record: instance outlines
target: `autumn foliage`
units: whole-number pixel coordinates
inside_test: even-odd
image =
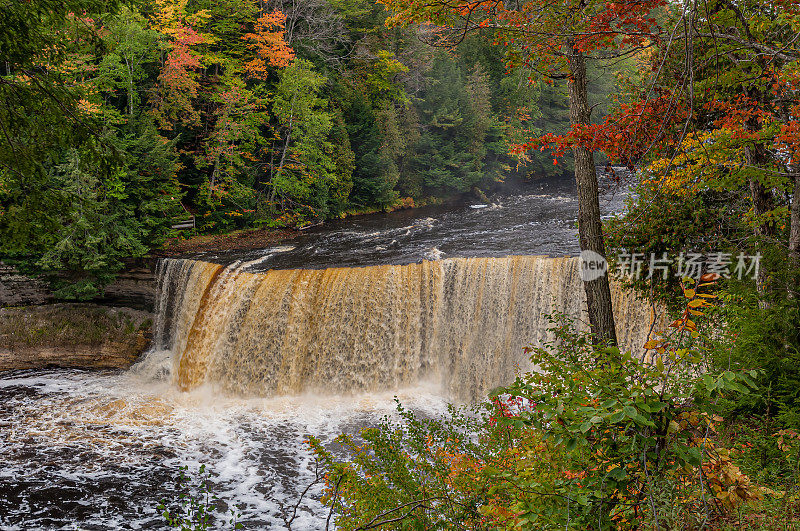
[[[286,42],[284,37],[285,15],[279,11],[271,13],[266,13],[256,20],[254,33],[247,33],[242,37],[247,43],[249,49],[256,54],[254,58],[244,64],[245,71],[248,75],[258,79],[265,79],[268,73],[268,66],[280,68],[288,66],[294,59],[294,51]]]
[[[769,491],[755,484],[735,463],[719,432],[721,420],[712,404],[725,394],[752,392],[752,374],[710,371],[698,343],[698,308],[710,306],[714,280],[706,279],[698,289],[686,290],[685,316],[658,340],[645,346],[655,355],[648,362],[614,348],[597,348],[566,321],[554,320],[554,343],[528,350],[538,371],[522,374],[513,385],[493,391],[488,400],[471,412],[452,409],[446,416],[424,421],[400,406],[397,422],[388,421],[361,433],[362,442],[344,436],[338,440],[348,452],[346,460],[334,455],[313,438],[310,444],[328,471],[324,501],[336,509],[336,524],[343,529],[363,529],[373,525],[390,529],[424,529],[434,527],[470,529],[596,529],[689,528],[702,522],[721,522],[744,504],[759,501]]]

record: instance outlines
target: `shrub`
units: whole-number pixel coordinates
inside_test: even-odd
[[[201,531],[220,528],[218,523],[215,523],[215,507],[219,499],[213,492],[210,473],[204,464],[199,467],[197,475],[191,476],[188,471],[188,466],[180,466],[178,474],[178,487],[181,492],[178,498],[178,508],[170,508],[168,500],[162,499],[157,508],[169,527],[186,531]],[[231,529],[242,529],[243,525],[238,520],[240,515],[236,508],[231,508],[227,522]]]
[[[687,292],[683,317],[672,323],[672,331],[647,345],[654,356],[646,362],[614,347],[597,346],[589,335],[579,333],[563,318],[554,319],[555,342],[529,351],[537,370],[520,376],[511,386],[495,390],[484,403],[472,410],[452,408],[446,418],[422,419],[398,405],[399,421],[386,421],[362,432],[362,441],[343,435],[338,440],[348,452],[348,459],[338,458],[315,440],[310,443],[328,471],[324,501],[337,513],[336,524],[342,529],[555,529],[668,528],[701,526],[745,502],[760,498],[761,492],[732,460],[730,452],[715,442],[718,397],[731,393],[749,393],[756,373],[714,372],[694,344],[701,335],[695,320],[714,296],[704,292],[713,284],[713,276]]]

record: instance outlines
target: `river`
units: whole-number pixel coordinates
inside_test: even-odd
[[[226,356],[231,334],[243,335],[244,314],[255,311],[240,300],[214,310],[214,317],[229,312],[225,323],[209,318],[202,341],[192,338],[203,311],[214,308],[212,297],[250,298],[268,283],[273,269],[320,269],[414,263],[444,259],[443,264],[464,264],[447,259],[520,255],[574,256],[577,252],[575,193],[569,186],[553,183],[531,185],[513,194],[502,195],[485,204],[469,203],[420,209],[352,219],[315,228],[283,246],[244,253],[202,254],[195,259],[229,265],[221,275],[229,280],[215,291],[210,283],[198,284],[198,302],[175,302],[175,293],[162,293],[162,337],[144,361],[129,371],[94,372],[74,370],[18,371],[0,374],[0,530],[58,529],[165,529],[165,523],[155,508],[162,498],[174,505],[180,490],[175,482],[182,465],[194,476],[202,463],[208,467],[219,521],[231,506],[239,506],[245,529],[286,529],[285,518],[313,476],[312,458],[303,442],[311,433],[328,441],[341,432],[353,433],[394,411],[394,396],[410,408],[431,416],[443,411],[449,396],[439,379],[425,375],[448,370],[425,360],[401,373],[382,374],[356,385],[347,382],[348,390],[300,385],[289,392],[234,392],[209,375],[186,386],[176,385],[178,361],[173,351],[217,349]],[[366,327],[387,328],[379,339],[397,343],[405,328],[388,330],[385,319],[407,318],[410,310],[402,302],[376,326],[367,310],[361,324],[324,316],[326,310],[314,311],[318,334]],[[318,503],[319,487],[313,487],[300,505],[292,530],[324,529],[327,510]],[[441,309],[427,309],[432,315],[446,311],[449,321],[458,322],[472,299],[452,301],[453,295],[442,296]],[[475,347],[490,349],[527,329],[519,323],[533,308],[516,309],[502,341]],[[624,192],[606,189],[601,202],[605,216],[622,210]],[[439,333],[435,341],[423,338],[416,346],[391,348],[431,356],[423,343],[455,341],[456,332]],[[487,317],[472,312],[473,337],[492,335],[480,328]],[[484,274],[476,296],[487,307],[486,287],[493,290],[494,281]],[[448,288],[446,276],[458,267],[441,265],[439,292],[461,288]],[[187,289],[190,279],[177,276],[170,280],[173,291]],[[559,294],[565,305],[579,304],[580,292]],[[400,278],[407,271],[380,269],[382,278]],[[210,340],[211,329],[232,330],[225,338]],[[203,374],[213,375],[214,361],[203,361]],[[254,368],[260,387],[266,364]],[[347,371],[356,372],[366,363],[360,358]],[[290,303],[285,313],[294,320],[298,311]],[[360,345],[363,341],[346,330],[342,334]],[[470,271],[490,267],[469,261]],[[346,357],[349,351],[343,342],[335,349]],[[342,307],[347,307],[347,292],[338,294]],[[245,344],[250,349],[269,340],[261,339]],[[329,296],[330,289],[321,289],[315,300]],[[469,365],[463,371],[481,372],[485,368]],[[370,348],[350,348],[368,356]],[[428,333],[422,320],[418,334]],[[385,296],[383,283],[374,292]],[[323,286],[328,273],[319,273]]]

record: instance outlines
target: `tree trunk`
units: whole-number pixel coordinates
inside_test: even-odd
[[[758,177],[757,172],[768,165],[770,157],[763,144],[756,141],[751,144],[745,145],[744,152],[748,173],[748,185],[753,205],[753,211],[758,222],[754,228],[755,244],[756,252],[761,253],[769,239],[775,237],[775,228],[774,223],[763,220],[764,215],[774,208],[773,200],[769,189],[765,188]],[[756,290],[761,295],[765,295],[767,288],[767,278],[766,269],[761,263],[756,280]],[[763,126],[754,116],[747,119],[745,123],[745,129],[752,132],[760,132]],[[748,91],[748,96],[754,101],[763,103],[765,99],[763,92],[757,88],[753,88]],[[763,297],[759,304],[763,308],[768,307],[768,303]]]
[[[290,143],[293,130],[293,120],[294,116],[293,113],[295,97],[293,96],[291,105],[287,136],[285,142],[282,153],[277,172],[279,175],[283,170],[288,149]],[[274,182],[271,191],[269,202],[272,203],[274,200],[276,192]]]
[[[593,154],[588,148],[581,146],[573,146],[575,172],[578,194],[578,225],[581,251],[592,251],[605,258],[605,252],[600,213],[598,184]],[[604,274],[598,278],[584,282],[591,331],[598,341],[616,345],[617,341],[608,274]],[[574,49],[573,41],[568,41],[566,45],[571,77],[569,81],[569,108],[571,124],[588,124],[590,120],[590,108],[588,102],[585,58],[581,52]]]
[[[774,208],[772,197],[769,190],[760,182],[757,175],[749,175],[748,184],[752,202],[754,215],[759,220],[754,228],[755,242],[755,248],[757,252],[762,254],[766,242],[775,236],[775,229],[774,224],[768,221],[763,221],[763,216]],[[767,160],[767,155],[762,145],[756,144],[745,146],[745,162],[751,172],[765,167]],[[764,295],[767,289],[767,278],[766,271],[763,265],[759,269],[756,281],[757,292]],[[752,131],[760,130],[760,126],[753,121],[747,122],[747,128]],[[760,304],[762,308],[769,304],[763,299]]]
[[[789,293],[790,297],[795,298],[799,296],[797,278],[800,267],[800,167],[796,164],[790,164],[790,171],[793,181],[793,187],[792,200],[790,210],[789,260],[790,275],[790,282]]]
[[[789,270],[788,283],[788,294],[789,298],[796,298],[800,297],[800,161],[794,160],[794,154],[790,153],[791,159],[786,166],[792,185],[792,190],[790,208],[790,227],[788,245]],[[790,114],[787,103],[781,104],[781,116],[784,123],[788,124],[790,120]]]

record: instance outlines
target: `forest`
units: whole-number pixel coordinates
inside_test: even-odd
[[[337,440],[349,450],[345,460],[315,438],[310,442],[326,466],[325,499],[343,529],[792,529],[798,525],[799,448],[800,262],[800,47],[800,5],[792,1],[713,1],[530,2],[384,0],[393,13],[390,24],[438,28],[437,44],[455,43],[489,29],[511,67],[532,68],[539,78],[569,86],[570,128],[565,132],[544,132],[512,147],[512,153],[549,152],[557,159],[571,150],[579,192],[589,190],[577,216],[582,249],[610,257],[617,279],[666,309],[664,322],[638,314],[632,319],[653,323],[643,356],[617,345],[610,299],[590,286],[599,280],[584,277],[591,332],[581,332],[573,318],[553,314],[554,341],[527,349],[535,370],[521,371],[514,383],[494,389],[473,414],[453,408],[446,416],[430,420],[398,404],[399,417],[362,432],[361,439],[343,435]],[[635,191],[624,214],[603,221],[588,207],[596,179],[591,157],[599,153],[633,170]],[[600,121],[589,120],[586,64],[614,64],[628,58],[638,65],[615,89],[611,111]]]
[[[508,150],[536,132],[565,132],[569,122],[563,87],[530,81],[530,73],[520,69],[508,75],[502,52],[481,36],[470,37],[453,49],[426,45],[426,29],[386,27],[387,9],[368,0],[229,0],[57,1],[9,2],[3,5],[0,125],[4,133],[0,148],[0,253],[6,262],[52,281],[62,298],[91,298],[122,266],[122,260],[143,255],[177,233],[169,227],[192,217],[199,233],[223,233],[253,227],[299,227],[346,215],[435,202],[466,194],[481,198],[504,181],[569,175],[569,160],[556,164],[545,152],[516,158]],[[591,95],[601,117],[612,89],[628,64],[596,71]]]

